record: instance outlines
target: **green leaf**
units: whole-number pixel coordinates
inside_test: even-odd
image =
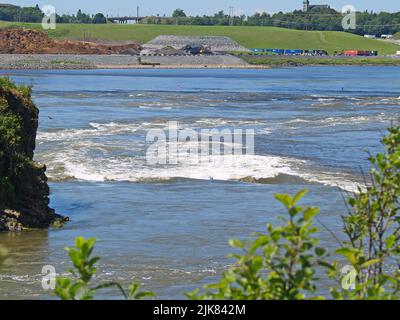
[[[281,203],[288,209],[292,206],[292,198],[287,194],[277,194],[274,196],[276,200],[277,200]]]
[[[337,250],[336,249],[336,253],[341,255],[345,257],[352,265],[355,265],[356,263],[356,256],[357,250],[349,248],[341,248]]]
[[[317,207],[308,207],[304,212],[304,220],[306,221],[310,221],[313,217],[319,213],[320,209]]]
[[[294,196],[292,203],[292,205],[296,205],[300,199],[301,200],[306,194],[308,194],[309,191],[306,189],[304,189],[300,191]]]
[[[315,253],[316,253],[318,257],[323,257],[321,256],[325,255],[326,251],[325,249],[318,247],[316,248],[315,249]]]
[[[390,235],[390,236],[386,238],[386,241],[385,239],[387,249],[390,250],[392,248],[396,241],[396,236],[394,235]]]
[[[367,261],[360,265],[362,266],[359,267],[363,268],[367,268],[372,265],[379,263],[382,260],[378,259],[373,259],[368,261]]]
[[[77,248],[81,248],[84,243],[85,243],[85,239],[82,237],[77,237],[75,240],[75,247]]]
[[[229,240],[229,245],[234,248],[244,249],[244,247],[245,247],[243,242],[239,240],[234,239],[230,239],[232,240]]]
[[[270,237],[266,236],[259,236],[254,242],[252,246],[250,251],[253,252],[254,252],[259,248],[264,246],[270,242]]]

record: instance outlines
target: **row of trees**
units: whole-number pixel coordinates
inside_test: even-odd
[[[37,4],[35,7],[24,7],[10,6],[0,7],[0,20],[6,21],[27,22],[41,22],[43,17],[43,13]]]
[[[35,23],[39,23],[43,20],[44,14],[38,5],[34,7],[24,7],[10,6],[0,7],[0,20],[5,21],[26,22]],[[98,13],[94,15],[91,15],[84,13],[79,9],[75,16],[74,14],[71,15],[69,14],[57,15],[56,21],[59,23],[73,23],[96,24],[103,24],[107,23],[107,20],[103,13]]]
[[[76,15],[74,15],[64,14],[60,16],[57,15],[57,22],[60,23],[74,23],[93,24],[107,24],[107,20],[103,13],[98,13],[94,15],[85,14],[80,10],[79,9]]]
[[[242,15],[233,17],[221,11],[211,16],[204,16],[188,17],[182,9],[176,9],[173,13],[171,18],[147,19],[146,22],[151,23],[157,22],[167,24],[196,25],[226,25],[249,26],[271,26],[280,27],[303,30],[320,30],[343,31],[342,22],[344,15],[333,9],[315,9],[308,13],[298,10],[288,13],[281,12],[273,14],[261,13],[257,13],[251,16]],[[356,17],[357,28],[350,31],[360,35],[367,34],[393,34],[400,31],[400,12],[394,13],[380,12],[382,13],[366,12],[357,12]]]
[[[176,9],[173,13],[171,17],[162,17],[158,16],[145,18],[142,23],[152,24],[189,25],[204,25],[208,26],[225,25],[248,26],[272,26],[303,30],[322,30],[343,31],[342,24],[343,14],[332,9],[315,9],[308,13],[298,10],[288,13],[281,12],[273,14],[261,13],[257,13],[251,16],[242,15],[231,16],[222,10],[213,15],[195,16],[187,16],[183,9]],[[367,34],[393,34],[400,31],[400,12],[394,13],[382,12],[381,13],[367,12],[357,12],[357,28],[349,31],[360,35]],[[8,21],[31,22],[41,22],[43,17],[43,13],[37,4],[36,7],[0,7],[0,20]],[[57,23],[68,23],[103,24],[108,22],[104,14],[100,13],[93,15],[86,14],[80,10],[75,14],[69,14],[57,15]]]

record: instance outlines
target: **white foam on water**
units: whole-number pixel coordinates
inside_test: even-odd
[[[328,127],[340,125],[352,124],[357,124],[376,121],[383,122],[390,121],[391,118],[383,113],[372,116],[362,116],[340,117],[331,117],[315,119],[310,119],[298,118],[286,121],[282,124],[287,125],[306,123],[309,123],[319,127]]]
[[[83,152],[78,149],[73,147],[68,149],[60,150],[48,157],[43,157],[43,162],[47,162],[49,178],[54,180],[73,179],[97,182],[110,181],[124,181],[135,182],[157,180],[170,180],[176,178],[183,178],[201,180],[238,180],[249,177],[257,179],[275,177],[281,173],[290,174],[294,174],[282,157],[263,156],[239,155],[212,155],[199,158],[201,159],[188,158],[181,156],[177,164],[149,164],[144,157],[121,157],[111,156],[93,158],[89,156],[90,152]]]
[[[175,155],[179,161],[175,164],[159,164],[147,161],[155,159],[145,159],[146,147],[145,141],[135,139],[129,140],[129,136],[137,135],[136,131],[142,129],[167,128],[167,124],[163,122],[121,123],[112,122],[108,123],[90,123],[90,128],[84,129],[67,129],[51,132],[40,132],[38,141],[42,144],[51,143],[47,151],[37,153],[37,160],[47,164],[49,178],[58,181],[69,179],[97,182],[112,181],[144,182],[149,181],[166,181],[177,178],[181,178],[201,180],[241,180],[247,178],[256,180],[276,177],[281,174],[297,176],[309,181],[342,188],[349,191],[357,191],[357,185],[349,178],[332,173],[313,172],[304,160],[266,155],[209,155],[198,158],[188,157],[186,151],[191,150],[195,147],[201,149],[201,145],[198,141],[182,142],[178,144],[179,153]],[[206,124],[212,126],[218,125],[222,126],[255,123],[259,121],[240,121],[221,119],[200,119],[195,123],[204,127]],[[100,137],[105,136],[124,135],[121,141],[108,140],[101,141]],[[270,134],[269,128],[261,127],[256,130],[256,134]],[[246,146],[237,143],[232,145],[235,150],[240,149]],[[222,150],[226,147],[226,143],[218,142]],[[309,120],[297,119],[295,121],[302,122]]]
[[[49,132],[39,132],[37,136],[37,140],[39,144],[48,141],[60,141],[77,139],[81,139],[99,136],[106,136],[121,134],[126,134],[133,133],[139,129],[140,127],[132,123],[126,124],[111,122],[103,124],[99,123],[90,123],[90,128],[82,129],[66,129]]]

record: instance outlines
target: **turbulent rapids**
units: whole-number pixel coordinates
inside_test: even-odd
[[[51,206],[59,212],[67,212],[72,220],[64,229],[47,233],[30,233],[18,238],[0,238],[10,250],[25,253],[14,258],[20,269],[3,275],[0,297],[23,298],[42,295],[35,282],[40,276],[39,266],[50,263],[62,272],[66,268],[64,248],[72,243],[75,236],[84,235],[100,239],[96,249],[102,258],[99,268],[99,280],[109,280],[114,276],[126,284],[135,278],[162,298],[182,298],[181,293],[193,290],[224,270],[230,261],[225,258],[230,250],[226,243],[231,238],[244,239],[263,228],[266,222],[275,223],[282,210],[272,197],[277,193],[295,194],[301,189],[311,189],[305,202],[322,207],[320,221],[338,235],[342,230],[341,215],[346,212],[342,196],[343,191],[353,191],[364,182],[363,173],[370,169],[365,148],[376,154],[382,134],[400,115],[400,69],[395,67],[315,67],[308,68],[260,70],[124,70],[68,71],[11,71],[13,80],[34,85],[33,98],[40,111],[35,160],[46,164],[51,191]],[[179,123],[179,131],[191,129],[199,133],[202,129],[229,130],[254,130],[254,155],[212,154],[198,162],[182,156],[177,163],[155,163],[147,160],[149,144],[146,138],[151,130],[168,131],[168,122]],[[203,146],[203,141],[178,142],[177,151],[179,156],[192,147]],[[323,231],[321,237],[322,245],[329,249],[338,246],[331,234]],[[226,140],[218,142],[218,150],[225,150]],[[168,133],[163,141],[168,147],[171,142]]]

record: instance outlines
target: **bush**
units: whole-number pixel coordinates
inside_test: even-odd
[[[70,270],[73,276],[74,277],[58,277],[56,280],[55,294],[63,300],[92,300],[98,290],[106,288],[115,287],[119,289],[125,299],[142,299],[146,297],[154,296],[154,294],[150,292],[139,292],[139,285],[133,282],[126,292],[118,282],[109,282],[94,286],[91,286],[91,281],[97,270],[94,265],[99,261],[100,257],[92,257],[94,247],[96,240],[91,238],[87,240],[79,236],[75,241],[75,248],[65,248],[68,252],[74,268]]]

